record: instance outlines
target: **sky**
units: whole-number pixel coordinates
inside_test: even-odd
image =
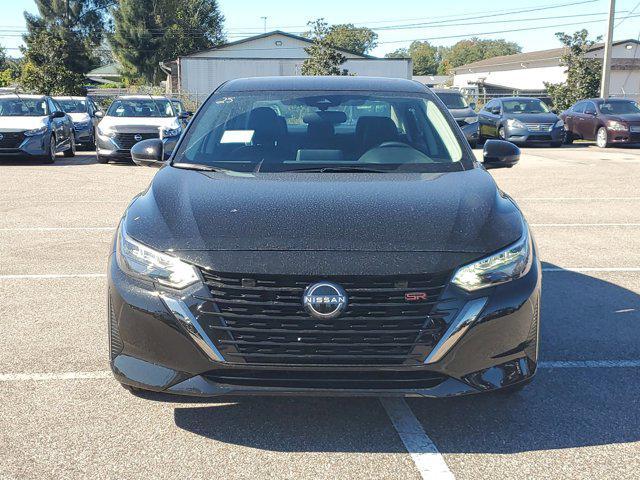
[[[409,45],[412,40],[427,40],[434,45],[451,45],[464,38],[476,35],[482,38],[501,38],[518,43],[525,52],[559,47],[554,33],[560,31],[571,32],[586,27],[593,38],[606,33],[606,19],[610,0],[521,0],[517,2],[510,0],[495,0],[480,2],[476,0],[395,0],[391,1],[367,0],[218,0],[225,19],[225,30],[230,41],[264,32],[265,16],[267,31],[279,29],[293,33],[305,32],[307,22],[322,17],[330,23],[351,23],[376,29],[379,45],[371,54],[378,56]],[[10,56],[20,56],[19,47],[22,43],[20,35],[25,30],[24,11],[36,12],[34,0],[0,0],[0,43]],[[640,0],[616,0],[616,25],[614,40],[640,38]]]

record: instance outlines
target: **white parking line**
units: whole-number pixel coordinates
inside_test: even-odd
[[[530,224],[530,226],[535,227],[640,227],[640,223],[541,223],[537,224]]]
[[[538,367],[544,369],[571,368],[636,368],[640,367],[640,360],[584,360],[582,361],[542,361],[538,363]]]
[[[640,267],[615,267],[611,268],[589,267],[571,267],[563,268],[547,267],[542,269],[543,272],[574,272],[579,273],[586,272],[600,272],[604,273],[611,272],[640,272]]]
[[[415,464],[423,479],[451,479],[455,478],[435,445],[428,435],[403,398],[379,398],[384,408],[400,438]]]
[[[103,371],[75,372],[45,373],[34,373],[30,374],[26,373],[14,373],[0,374],[0,382],[14,382],[37,381],[73,380],[100,379],[110,378],[113,372],[106,370]]]
[[[5,232],[44,232],[67,231],[114,231],[116,228],[112,226],[105,227],[20,227],[0,228],[0,233]]]

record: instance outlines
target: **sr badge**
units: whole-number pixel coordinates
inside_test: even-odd
[[[338,317],[345,309],[348,302],[348,298],[343,288],[338,285],[328,282],[321,282],[308,286],[305,290],[303,297],[303,304],[308,313],[314,317],[322,319],[330,319]]]

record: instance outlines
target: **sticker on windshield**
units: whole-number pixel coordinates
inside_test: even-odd
[[[226,130],[223,135],[220,141],[221,144],[236,143],[241,143],[245,144],[251,142],[255,131],[253,130]]]

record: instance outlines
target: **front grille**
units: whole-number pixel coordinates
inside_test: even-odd
[[[112,361],[121,353],[124,347],[121,339],[119,333],[119,325],[118,318],[115,312],[109,295],[108,305],[109,325],[109,344],[110,356]]]
[[[446,380],[446,376],[435,372],[420,370],[379,370],[375,371],[349,370],[292,370],[246,369],[236,368],[215,370],[203,375],[208,379],[220,384],[257,387],[304,388],[327,389],[364,389],[397,390],[433,388]]]
[[[2,137],[0,140],[0,148],[18,148],[24,140],[25,138],[24,132],[0,132],[0,134]]]
[[[130,150],[134,145],[140,141],[153,138],[159,138],[159,133],[138,133],[140,134],[132,133],[117,133],[114,138],[115,142],[119,145],[120,149]],[[136,135],[140,135],[141,138],[138,140],[134,138]]]
[[[359,365],[420,365],[444,332],[451,312],[433,311],[450,277],[450,272],[435,275],[334,277],[232,274],[203,271],[203,277],[214,298],[202,299],[196,316],[227,361],[237,363],[272,364]],[[345,289],[349,299],[348,306],[340,317],[328,320],[315,318],[308,314],[301,303],[305,287],[321,280],[337,283]],[[427,292],[427,299],[419,302],[405,301],[405,292]]]
[[[553,124],[547,123],[525,123],[525,125],[529,131],[534,132],[549,132],[553,129]]]

